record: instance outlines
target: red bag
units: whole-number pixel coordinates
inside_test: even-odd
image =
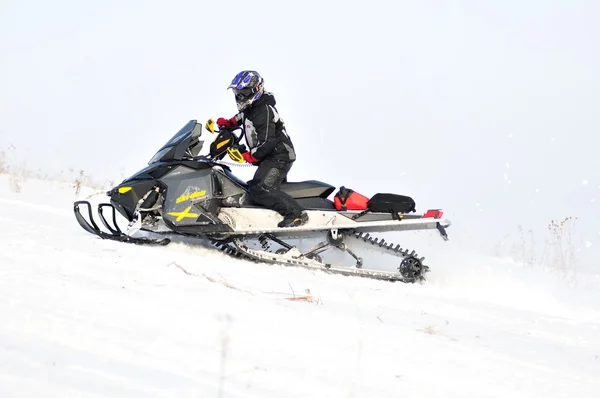
[[[369,198],[366,197],[356,192],[351,189],[345,188],[343,185],[336,194],[334,198],[334,205],[337,210],[366,210],[368,207]]]

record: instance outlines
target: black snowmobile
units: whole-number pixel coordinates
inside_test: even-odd
[[[446,228],[451,225],[438,208],[416,215],[414,200],[408,196],[380,193],[368,199],[342,186],[332,200],[328,199],[337,187],[315,180],[285,183],[280,187],[299,202],[309,213],[309,222],[301,227],[283,228],[276,226],[283,216],[252,202],[247,192],[247,184],[233,174],[230,167],[238,164],[222,161],[226,155],[236,162],[243,162],[239,150],[239,137],[234,134],[234,130],[221,130],[210,146],[210,155],[199,155],[204,143],[200,140],[203,125],[192,119],[166,143],[151,159],[147,166],[107,192],[111,202],[98,204],[98,215],[106,230],[101,230],[93,217],[91,204],[87,201],[76,201],[73,206],[76,219],[85,230],[102,238],[137,244],[165,245],[180,236],[203,239],[231,256],[262,262],[311,268],[339,274],[360,276],[392,281],[415,282],[424,280],[423,276],[429,269],[415,252],[370,235],[376,233],[395,231],[438,230],[444,241],[448,239]],[[371,249],[394,256],[394,270],[379,270],[368,266],[358,254],[361,249]],[[328,263],[324,257],[326,251],[335,251],[352,264]],[[127,231],[123,232],[117,222],[117,211],[128,221]],[[214,122],[210,119],[205,126],[207,130],[214,134]],[[88,222],[81,213],[81,207],[87,207]],[[103,211],[107,209],[111,214],[107,218]],[[352,193],[360,199],[353,202]]]

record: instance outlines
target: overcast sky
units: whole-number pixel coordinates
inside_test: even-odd
[[[317,179],[349,187],[369,195],[381,191],[413,195],[419,209],[444,207],[463,238],[491,244],[520,225],[542,232],[551,219],[580,216],[578,227],[583,239],[592,243],[587,255],[600,247],[600,160],[598,156],[600,93],[600,2],[569,0],[492,1],[251,1],[55,1],[1,0],[0,7],[0,148],[16,147],[12,156],[32,168],[41,167],[51,172],[81,168],[98,179],[120,180],[143,167],[157,149],[188,120],[233,115],[236,111],[232,93],[225,88],[240,69],[255,69],[264,76],[266,88],[274,93],[299,157],[290,175],[290,180]],[[253,169],[243,168],[239,175],[249,180]]]

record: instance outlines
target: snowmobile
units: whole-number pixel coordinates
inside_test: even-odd
[[[74,202],[75,217],[83,229],[101,238],[136,244],[167,245],[177,236],[207,241],[210,245],[234,257],[260,262],[309,268],[337,274],[365,277],[389,281],[422,282],[429,268],[417,254],[371,234],[400,231],[437,230],[444,240],[448,240],[446,229],[452,223],[444,218],[442,209],[431,209],[422,214],[417,214],[412,197],[379,192],[369,199],[342,185],[331,201],[336,186],[314,180],[283,183],[280,188],[297,200],[306,210],[309,216],[309,222],[303,226],[283,228],[276,226],[283,216],[253,202],[247,191],[247,183],[234,175],[231,168],[242,162],[239,143],[243,135],[236,135],[234,130],[215,130],[214,120],[210,119],[205,124],[206,130],[215,135],[208,155],[199,155],[205,143],[201,139],[203,128],[197,120],[191,120],[160,148],[145,167],[107,192],[110,203],[98,203],[97,214],[106,230],[100,229],[93,215],[90,202],[83,200]],[[394,266],[391,270],[369,266],[359,254],[362,249],[370,249],[393,256]],[[325,254],[335,250],[342,259],[334,263],[326,261]],[[126,219],[127,229],[118,225],[117,212]],[[222,160],[227,154],[234,162]]]

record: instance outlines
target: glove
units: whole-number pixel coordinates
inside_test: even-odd
[[[254,157],[250,152],[244,152],[243,151],[242,156],[246,162],[251,164],[258,163],[259,160]]]
[[[218,125],[220,129],[230,129],[236,127],[237,127],[237,123],[235,117],[229,118],[231,119],[226,119],[221,117],[217,119],[217,125]]]

